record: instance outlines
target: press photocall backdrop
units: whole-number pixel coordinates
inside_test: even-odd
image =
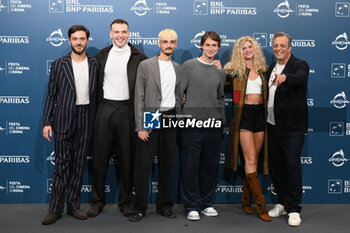
[[[129,42],[146,53],[149,58],[159,53],[157,35],[162,29],[171,28],[178,32],[178,46],[172,58],[180,64],[201,54],[199,47],[200,39],[204,32],[210,30],[216,31],[222,38],[222,46],[217,56],[223,65],[229,60],[232,47],[239,37],[247,35],[254,37],[262,48],[269,64],[273,61],[272,38],[275,31],[285,31],[293,37],[293,47],[292,52],[295,56],[307,61],[310,66],[308,101],[310,116],[308,133],[301,156],[303,176],[303,203],[350,203],[350,145],[350,122],[347,95],[350,95],[350,44],[348,36],[350,36],[350,1],[318,0],[224,0],[220,1],[204,0],[32,0],[0,0],[0,190],[0,203],[44,203],[49,201],[54,163],[54,146],[42,138],[42,116],[51,62],[67,54],[70,50],[67,33],[70,26],[74,24],[83,24],[91,31],[87,52],[94,56],[98,51],[111,43],[109,36],[109,25],[115,18],[123,18],[129,22],[131,35]],[[214,202],[219,203],[240,203],[242,188],[242,180],[238,177],[229,182],[224,180],[224,164],[229,120],[227,121],[220,156],[220,170],[217,190]],[[113,203],[118,202],[118,151],[111,158],[105,190],[108,202]],[[93,155],[89,155],[82,186],[82,202],[88,202],[91,196],[91,159]],[[268,203],[276,202],[276,195],[269,176],[261,176],[264,193]],[[157,169],[154,169],[150,184],[150,201],[154,202],[157,191]],[[174,198],[179,203],[178,172],[177,168],[174,185]],[[231,114],[232,95],[226,95],[226,107],[228,119]]]

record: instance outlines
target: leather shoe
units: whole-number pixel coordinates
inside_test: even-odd
[[[141,219],[145,216],[140,212],[139,212],[136,214],[130,215],[128,219],[130,222],[137,222],[141,220],[143,220]]]
[[[173,211],[173,210],[169,208],[170,209],[161,209],[157,210],[158,213],[166,217],[171,218],[176,218],[177,216]]]
[[[102,213],[102,209],[96,206],[92,206],[87,212],[87,217],[92,218],[98,216],[101,211]]]
[[[127,217],[131,217],[129,216],[134,215],[138,213],[138,212],[133,210],[133,208],[129,205],[124,205],[123,209],[120,210],[122,211],[124,216]]]
[[[60,219],[62,217],[61,213],[53,213],[51,212],[47,214],[47,215],[42,222],[43,225],[47,225],[52,224],[56,222],[56,220]]]
[[[86,220],[87,218],[86,214],[79,209],[75,209],[77,210],[69,210],[67,211],[67,215],[73,216],[75,218],[81,220]]]

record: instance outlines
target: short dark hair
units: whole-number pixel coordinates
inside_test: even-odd
[[[85,26],[81,25],[74,25],[70,27],[68,31],[68,36],[70,39],[71,35],[72,34],[78,31],[84,31],[86,35],[87,39],[89,39],[90,33],[89,31]]]
[[[110,25],[110,29],[112,29],[112,25],[115,24],[126,24],[128,27],[129,29],[129,25],[128,22],[122,19],[115,19]]]
[[[212,31],[207,31],[209,32],[205,32],[205,33],[201,38],[201,40],[200,45],[203,46],[205,41],[209,38],[217,42],[218,42],[218,46],[220,49],[221,43],[221,39],[220,37],[216,32]]]
[[[279,37],[286,36],[288,40],[288,47],[291,47],[292,45],[292,39],[290,35],[284,32],[276,32],[274,35],[273,42],[275,38]]]

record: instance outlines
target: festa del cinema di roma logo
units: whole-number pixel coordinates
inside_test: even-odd
[[[68,40],[64,38],[62,30],[60,28],[52,32],[48,38],[47,37],[46,41],[50,42],[51,45],[55,47],[57,47],[61,46],[64,42]]]
[[[202,32],[197,33],[191,41],[190,41],[195,47],[200,48],[200,44],[201,38],[205,33],[205,31],[200,31]]]
[[[344,151],[341,148],[340,150],[334,153],[328,160],[330,162],[336,167],[340,167],[344,165],[344,163],[349,161],[350,160],[346,158],[345,155]]]
[[[286,1],[281,2],[273,12],[278,14],[277,15],[281,18],[286,18],[292,13],[296,11],[292,10],[288,1],[289,0],[284,0]]]
[[[132,11],[134,11],[135,14],[139,16],[143,16],[147,14],[148,12],[149,11],[153,9],[149,7],[148,6],[147,1],[145,0],[139,0],[137,1],[136,1],[134,5],[129,9]]]
[[[347,49],[350,44],[350,40],[349,42],[348,37],[346,33],[346,32],[343,33],[337,36],[335,40],[332,42],[332,46],[333,45],[339,50],[343,50]]]
[[[334,99],[329,102],[334,105],[336,108],[341,109],[347,106],[345,105],[350,103],[350,102],[348,99],[347,101],[346,95],[344,91],[341,91],[343,92],[337,94],[337,96],[336,94],[334,98],[332,98]]]

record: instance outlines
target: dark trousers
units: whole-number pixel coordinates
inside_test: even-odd
[[[131,131],[131,126],[129,125],[134,123],[128,116],[128,101],[120,101],[104,100],[99,106],[97,111],[93,139],[93,177],[92,205],[101,208],[105,205],[105,181],[109,165],[109,161],[111,157],[113,146],[117,145],[120,150],[119,164],[120,170],[119,185],[120,183],[119,206],[122,211],[125,204],[131,204],[133,160],[130,151],[134,135]]]
[[[168,209],[173,206],[172,195],[172,190],[174,171],[176,163],[176,129],[157,129],[151,131],[147,143],[137,138],[136,141],[135,170],[135,191],[136,193],[134,201],[134,208],[141,212],[145,213],[147,208],[147,200],[149,189],[149,179],[152,168],[155,155],[157,154],[158,158],[158,166],[159,170],[158,183],[157,210]]]
[[[219,155],[222,133],[222,129],[185,129],[181,131],[181,156],[180,160],[181,166],[181,187],[182,199],[184,207],[187,212],[192,211],[197,211],[199,212],[212,205],[212,198],[215,192],[217,185]]]
[[[89,144],[91,136],[90,114],[88,105],[81,106],[77,105],[73,123],[68,133],[62,134],[54,133],[55,145],[55,164],[53,176],[51,198],[49,206],[49,212],[58,213],[62,213],[64,208],[65,193],[67,189],[67,208],[71,210],[80,209],[80,197],[83,174],[86,162]]]
[[[294,212],[300,212],[301,208],[300,204],[302,199],[302,173],[300,156],[304,142],[305,135],[301,133],[290,136],[282,136],[278,135],[275,129],[275,126],[268,124],[268,138],[269,160],[271,179],[278,197],[278,203],[283,205],[287,213]]]

